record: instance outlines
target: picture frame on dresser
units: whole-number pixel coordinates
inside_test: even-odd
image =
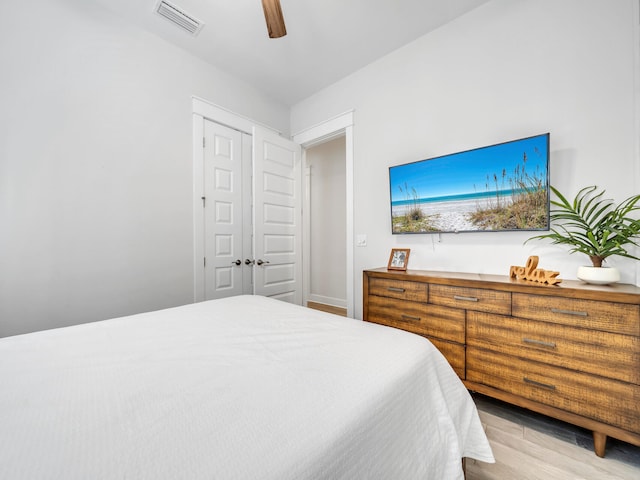
[[[387,268],[389,270],[393,270],[406,271],[408,263],[410,253],[410,249],[393,248],[390,255]]]

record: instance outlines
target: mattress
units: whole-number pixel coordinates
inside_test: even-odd
[[[423,337],[388,327],[345,318],[258,296],[238,296],[143,314],[0,339],[0,478],[13,480],[70,479],[297,479],[463,479],[462,456],[492,463],[493,456],[471,397],[439,351]]]

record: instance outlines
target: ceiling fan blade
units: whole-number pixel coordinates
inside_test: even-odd
[[[279,0],[262,0],[262,4],[269,35],[270,38],[278,38],[286,35],[287,34],[283,16]]]

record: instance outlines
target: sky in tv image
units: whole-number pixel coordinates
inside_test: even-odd
[[[390,179],[392,204],[402,204],[413,199],[407,199],[406,187],[409,188],[408,196],[413,196],[413,188],[421,201],[447,200],[441,197],[483,195],[487,194],[487,187],[491,190],[488,194],[495,192],[494,175],[498,177],[498,187],[502,185],[501,179],[504,173],[511,176],[519,165],[521,168],[526,154],[526,171],[532,173],[537,170],[543,176],[547,177],[547,134],[533,137],[444,156],[394,167],[390,171]],[[510,185],[504,184],[505,189],[509,189]]]
[[[548,156],[549,134],[535,136],[407,164],[390,167],[389,172],[393,233],[412,233],[489,230],[547,229],[548,225]]]

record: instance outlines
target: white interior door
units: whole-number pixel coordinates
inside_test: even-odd
[[[243,153],[243,133],[205,119],[204,124],[204,194],[203,198],[204,214],[205,256],[204,264],[205,300],[250,293],[250,283],[247,291],[247,278],[251,273],[251,268],[246,266],[244,262],[246,256],[251,256],[251,252],[245,252],[245,230],[250,227],[250,217],[245,220],[246,215],[243,210],[244,198],[249,193],[243,186],[243,172],[247,168],[242,164],[246,154],[250,160],[250,152]]]
[[[254,252],[255,256],[254,289],[255,294],[273,297],[297,304],[302,304],[302,224],[301,211],[301,146],[262,128],[253,127],[253,161],[254,225]]]
[[[241,294],[254,293],[302,304],[302,256],[300,147],[265,127],[254,130],[255,122],[199,99],[193,98],[193,165],[194,181],[193,202],[194,224],[194,300],[199,301]]]

